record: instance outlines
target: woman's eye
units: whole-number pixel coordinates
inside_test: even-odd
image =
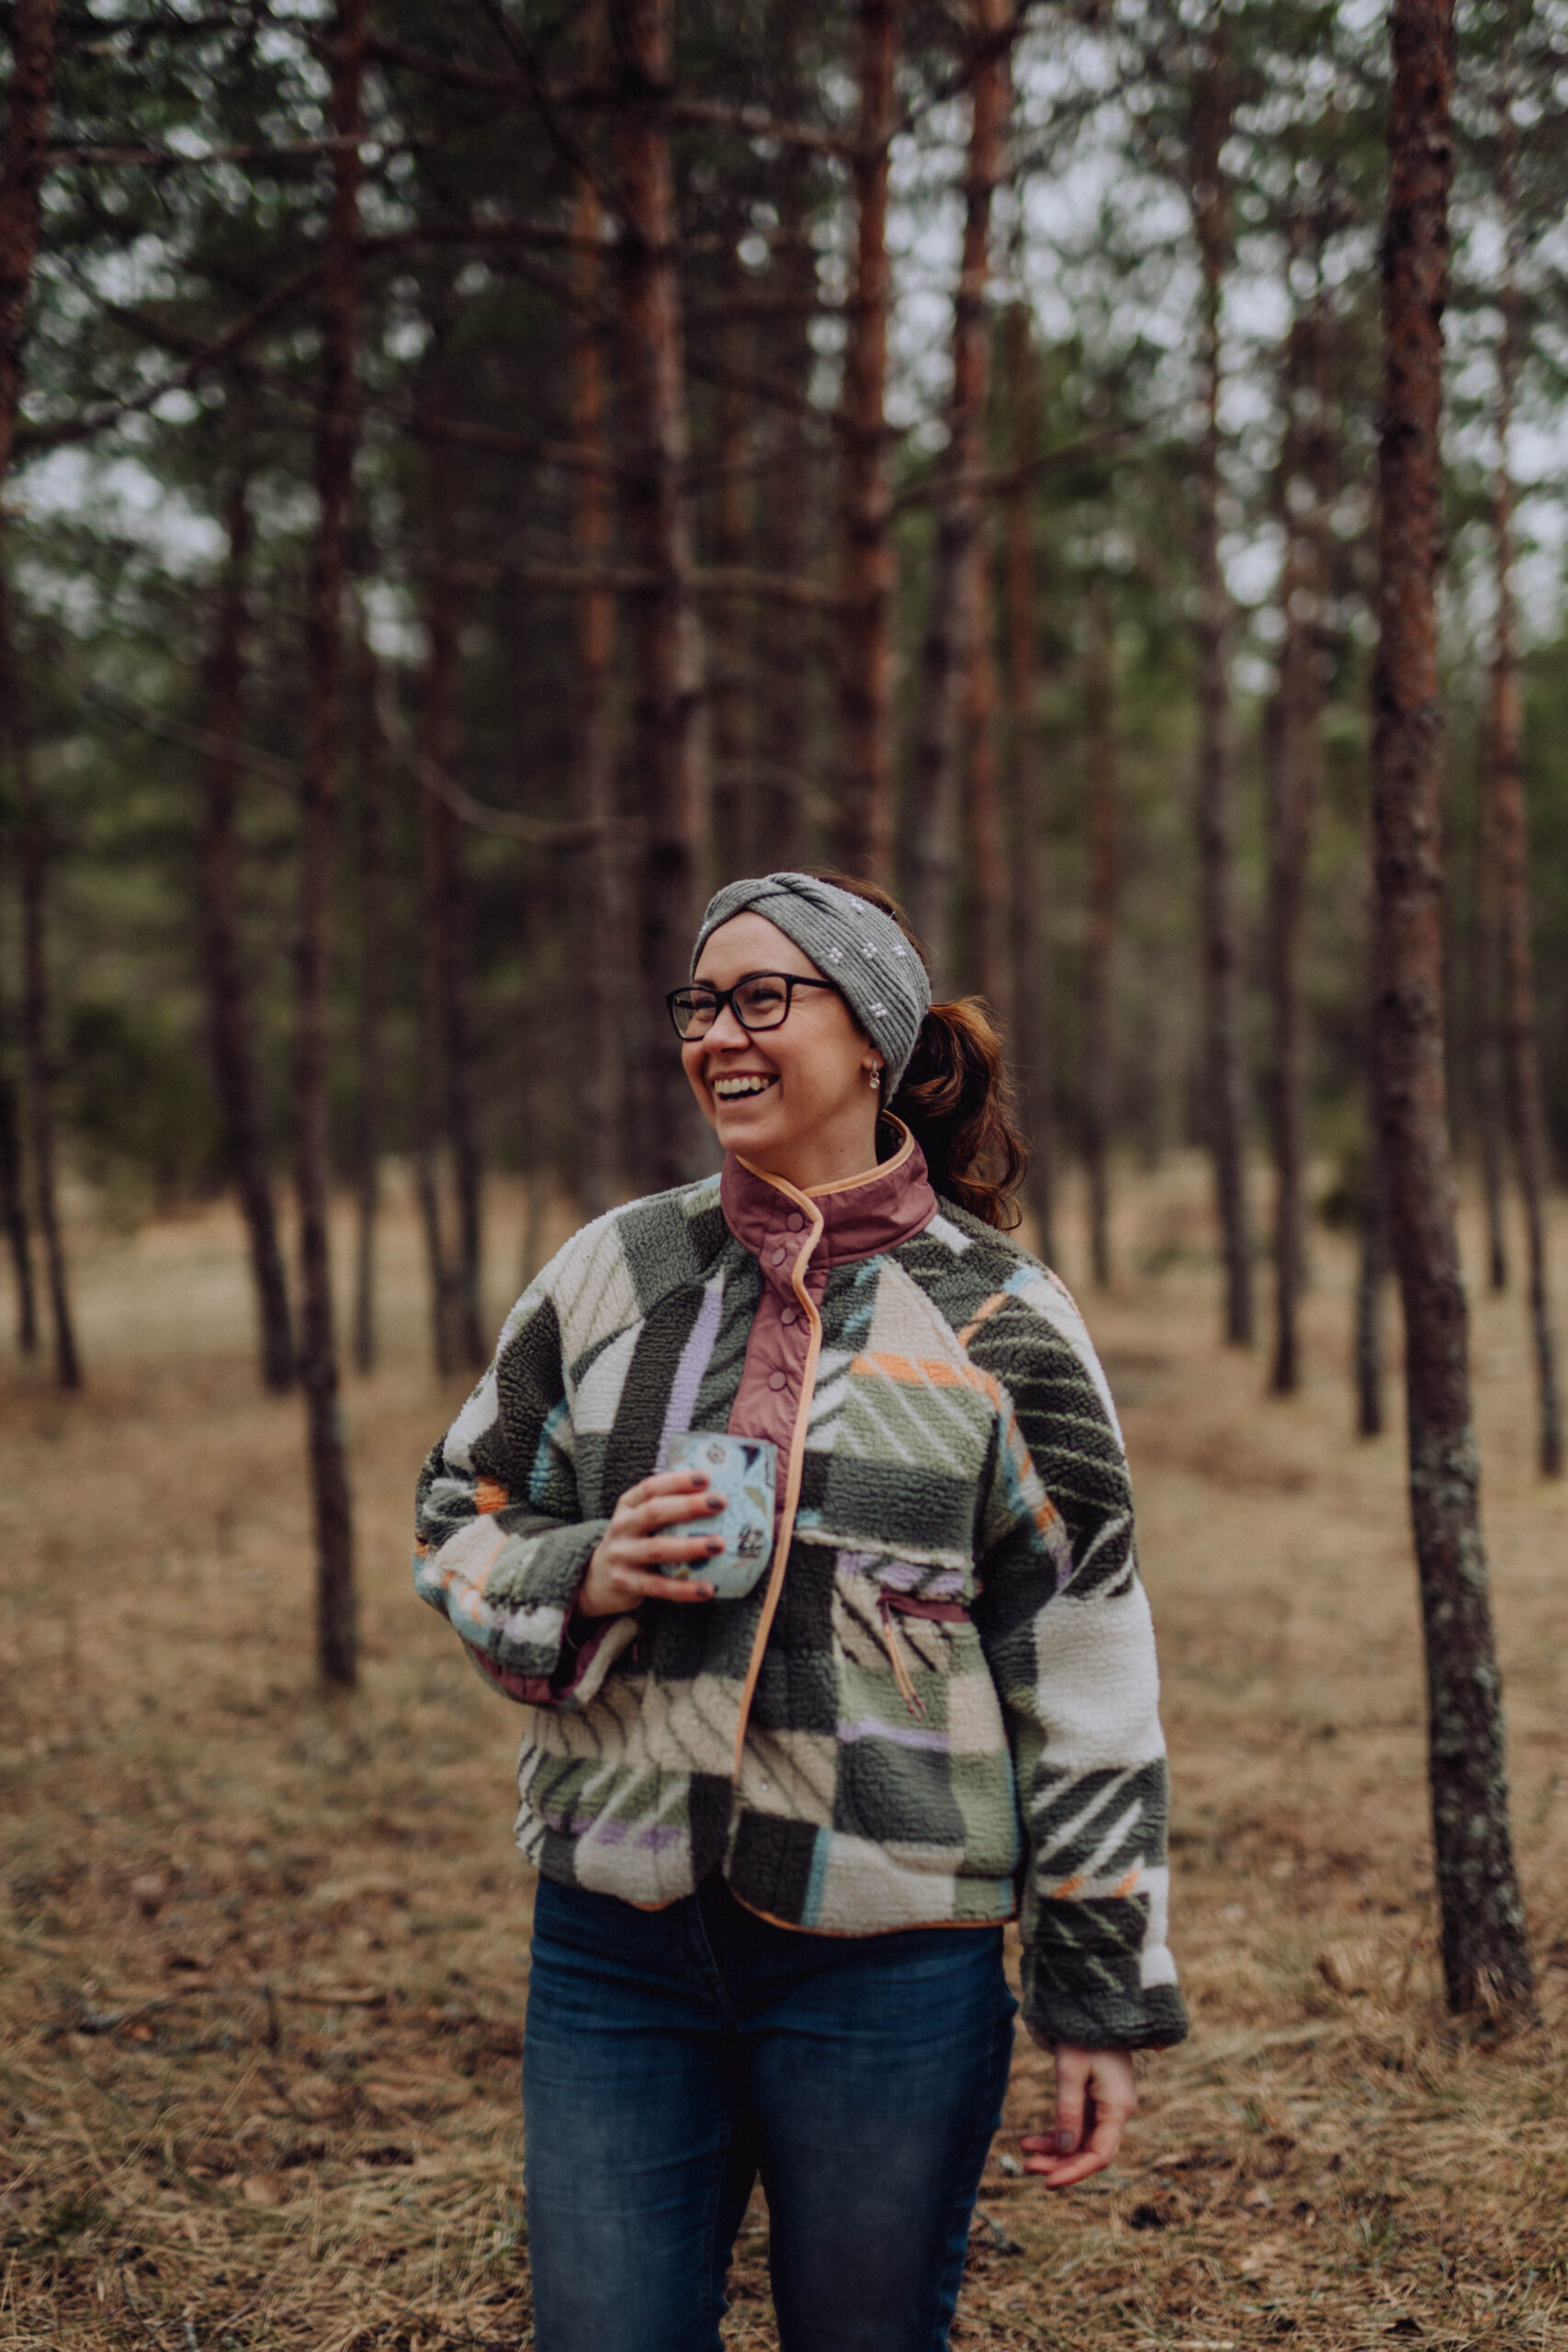
[[[784,1001],[784,990],[773,983],[757,983],[742,992],[742,1001],[748,1011],[774,1011]]]

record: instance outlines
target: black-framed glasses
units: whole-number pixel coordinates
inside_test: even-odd
[[[739,1025],[750,1034],[780,1028],[788,1017],[795,988],[821,988],[841,995],[835,983],[791,973],[756,972],[745,976],[727,990],[700,983],[670,991],[665,1000],[678,1036],[684,1042],[707,1035],[728,1003]]]

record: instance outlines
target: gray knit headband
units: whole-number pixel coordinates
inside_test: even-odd
[[[692,974],[709,935],[719,926],[742,911],[754,910],[782,930],[842,992],[859,1024],[883,1053],[886,1066],[885,1099],[891,1099],[908,1064],[931,999],[929,978],[920,956],[894,921],[876,907],[849,892],[805,874],[786,871],[732,882],[715,894],[705,910],[692,957]]]

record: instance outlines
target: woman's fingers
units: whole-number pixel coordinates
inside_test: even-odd
[[[645,1533],[663,1527],[708,1517],[725,1509],[723,1498],[702,1492],[687,1491],[677,1495],[649,1498],[626,1513],[628,1530]]]
[[[1059,2043],[1054,2051],[1056,2077],[1055,2118],[1051,2132],[1024,2136],[1021,2141],[1025,2170],[1054,2188],[1066,2188],[1111,2165],[1117,2154],[1125,2126],[1136,2109],[1135,2077],[1131,2054],[1122,2051],[1094,2052]]]
[[[1091,2067],[1088,2053],[1075,2048],[1059,2045],[1055,2054],[1055,2153],[1067,2156],[1078,2149],[1084,2139],[1085,2113]]]
[[[706,1489],[710,1484],[707,1473],[688,1469],[654,1473],[625,1491],[619,1499],[617,1510],[628,1508],[637,1509],[656,1499],[675,1497],[691,1497]]]
[[[1098,2111],[1090,2100],[1087,2117],[1091,2127],[1087,2141],[1069,2154],[1060,2149],[1060,2132],[1022,2139],[1026,2172],[1040,2177],[1050,2188],[1066,2188],[1111,2165],[1117,2154],[1129,2115],[1116,2109]]]
[[[706,1533],[693,1537],[669,1535],[623,1539],[613,1544],[613,1558],[616,1563],[633,1566],[651,1566],[661,1561],[682,1564],[715,1556],[725,1548],[722,1539]]]
[[[610,1571],[610,1582],[620,1591],[637,1600],[647,1599],[684,1602],[711,1600],[714,1596],[714,1588],[695,1578],[680,1578],[644,1573],[626,1567],[616,1566]]]

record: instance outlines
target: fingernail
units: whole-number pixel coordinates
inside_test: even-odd
[[[1057,2151],[1064,2155],[1073,2153],[1077,2145],[1077,2135],[1070,2130],[1064,2128],[1058,2130],[1055,2135]]]
[[[723,1552],[726,1548],[725,1540],[715,1537],[707,1540],[707,1549],[711,1557]]]

